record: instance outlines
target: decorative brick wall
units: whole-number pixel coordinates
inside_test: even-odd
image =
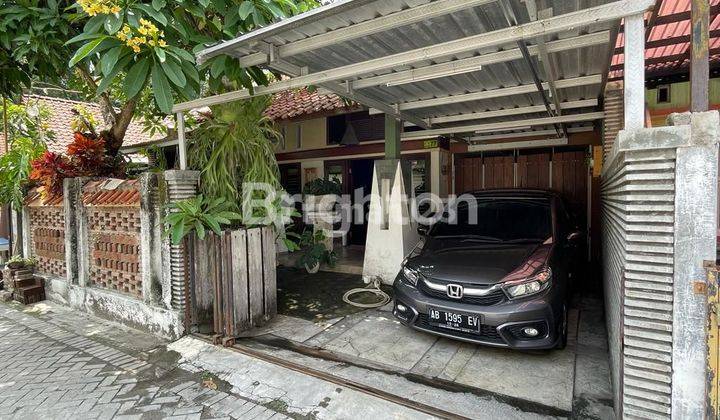
[[[62,278],[66,277],[65,244],[65,216],[62,201],[62,197],[54,198],[44,202],[38,195],[34,195],[27,203],[30,220],[29,226],[31,254],[38,259],[37,273]]]
[[[94,287],[112,290],[142,298],[142,276],[140,234],[141,230],[140,213],[140,194],[137,180],[126,181],[106,180],[104,181],[89,181],[83,188],[83,203],[86,209],[89,253],[89,283]],[[114,182],[113,189],[107,189],[110,182]]]

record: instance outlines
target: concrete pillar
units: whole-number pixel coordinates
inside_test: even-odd
[[[64,179],[63,192],[63,202],[65,222],[65,250],[66,272],[66,280],[68,284],[72,284],[86,286],[89,281],[89,254],[86,213],[82,200],[82,189],[84,182],[83,178]]]
[[[144,173],[139,176],[140,184],[140,221],[141,225],[140,244],[141,254],[142,292],[143,300],[150,305],[162,305],[163,278],[162,249],[162,203],[159,199],[159,175],[155,173]]]
[[[638,14],[633,16],[625,17],[624,22],[624,34],[625,38],[624,49],[624,130],[630,130],[644,127],[645,111],[644,113],[645,101],[645,36],[644,19],[643,14]]]
[[[176,115],[177,130],[178,140],[178,150],[179,164],[180,170],[187,170],[187,161],[185,126],[184,116],[182,112],[178,112]]]
[[[691,36],[690,50],[691,54],[690,67],[691,102],[690,107],[690,111],[695,112],[700,112],[707,111],[709,106],[709,75],[710,71],[709,64],[709,0],[692,0],[691,5],[691,28],[690,32]]]
[[[401,151],[401,139],[402,121],[397,120],[394,116],[385,114],[385,159],[400,159]]]
[[[695,287],[706,278],[703,261],[714,261],[716,256],[717,209],[718,187],[717,183],[718,169],[718,141],[720,137],[720,118],[716,111],[676,115],[670,121],[676,125],[690,124],[690,138],[687,145],[677,149],[675,181],[676,185],[674,231],[675,229],[674,260],[672,392],[672,418],[683,419],[703,418],[705,413],[706,351],[706,339],[707,295],[695,292]]]
[[[411,219],[410,201],[412,194],[406,193],[413,188],[409,178],[410,171],[407,164],[397,159],[375,161],[368,225],[368,229],[363,268],[363,278],[366,283],[378,280],[385,284],[392,284],[403,260],[420,239],[416,226]]]
[[[169,260],[170,270],[169,276],[170,292],[170,302],[172,309],[185,310],[186,295],[185,290],[185,250],[183,245],[174,245],[170,244]],[[167,195],[169,203],[178,202],[196,196],[200,175],[200,171],[174,170],[165,171],[165,179],[167,183]]]

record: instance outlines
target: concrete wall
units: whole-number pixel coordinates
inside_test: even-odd
[[[167,238],[163,237],[162,218],[167,200],[165,182],[156,174],[142,174],[139,181],[132,181],[133,188],[115,191],[112,187],[129,181],[111,180],[107,183],[83,178],[65,179],[63,202],[65,221],[61,226],[64,230],[66,270],[65,276],[43,273],[47,298],[91,314],[156,334],[164,338],[175,339],[183,335],[183,312],[172,307],[170,298],[172,286],[170,276],[166,276],[169,245]],[[25,210],[24,226],[33,226],[34,213]],[[32,230],[28,228],[25,243],[31,242]],[[129,197],[127,204],[119,202],[124,197]],[[98,224],[107,224],[104,229]],[[28,246],[31,254],[34,248]]]
[[[602,176],[603,273],[606,299],[606,312],[616,411],[619,417],[658,418],[702,418],[705,398],[705,296],[693,293],[693,284],[706,278],[702,261],[715,259],[719,119],[717,111],[674,117],[675,126],[620,132],[608,157]]]

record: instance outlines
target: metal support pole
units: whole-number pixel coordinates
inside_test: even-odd
[[[178,142],[179,158],[179,162],[180,170],[187,170],[187,153],[186,149],[185,126],[184,117],[183,112],[178,112],[176,115],[177,130]]]
[[[643,128],[644,124],[645,114],[644,110],[645,104],[645,31],[643,14],[634,15],[626,17],[624,22],[625,33],[624,56],[624,130]]]
[[[691,7],[691,21],[690,66],[691,103],[690,112],[700,112],[707,111],[709,106],[709,0],[692,0]]]
[[[395,118],[393,115],[385,114],[385,159],[400,159],[401,155],[401,130],[403,125],[402,122]]]

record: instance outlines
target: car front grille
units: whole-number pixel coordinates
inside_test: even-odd
[[[479,333],[472,333],[448,329],[430,325],[427,314],[419,314],[415,325],[419,328],[426,330],[448,334],[457,337],[488,342],[501,343],[505,343],[495,327],[483,324],[480,325]]]
[[[446,292],[434,290],[429,287],[422,280],[418,282],[418,289],[424,294],[430,297],[457,302],[487,306],[496,305],[506,300],[506,296],[502,290],[498,289],[485,296],[464,296],[460,299],[455,299],[448,297]]]

